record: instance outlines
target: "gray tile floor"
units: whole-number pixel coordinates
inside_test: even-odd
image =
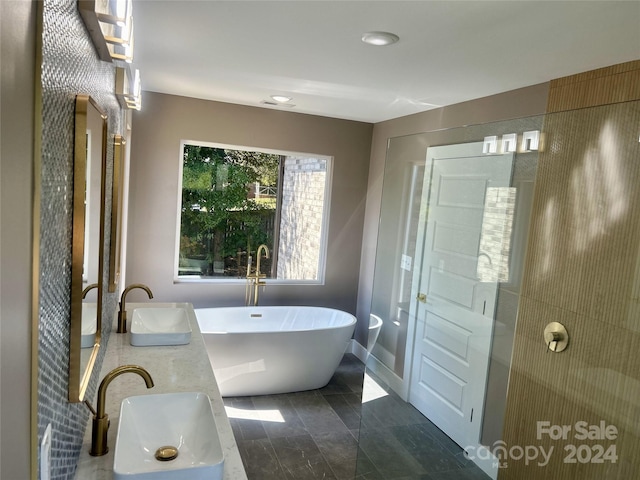
[[[470,461],[465,458],[461,449],[413,407],[402,400],[368,372],[369,377],[379,384],[379,397],[362,404],[364,366],[354,355],[346,354],[331,381],[322,389],[288,394],[248,397],[233,397],[224,399],[227,410],[249,480],[304,480],[308,479],[363,480],[487,480],[487,476]]]

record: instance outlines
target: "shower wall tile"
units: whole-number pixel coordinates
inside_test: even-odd
[[[574,401],[564,394],[537,382],[529,377],[526,372],[512,371],[510,394],[521,397],[520,408],[526,408],[528,415],[519,414],[511,417],[508,427],[510,434],[505,440],[509,448],[514,446],[544,448],[546,453],[551,452],[549,463],[545,464],[541,456],[527,465],[524,460],[517,461],[511,455],[501,458],[502,467],[499,472],[499,479],[536,480],[542,478],[552,478],[556,480],[590,480],[615,479],[626,480],[637,477],[637,467],[633,460],[638,448],[637,437],[622,429],[616,440],[599,440],[587,441],[574,439],[574,426],[577,421],[584,421],[592,425],[598,425],[603,417]],[[568,445],[586,445],[590,447],[599,443],[606,449],[614,445],[618,458],[617,463],[565,463],[571,459]],[[545,434],[538,439],[536,421],[547,421],[551,425],[568,425],[573,428],[565,440],[550,440]],[[512,402],[508,407],[507,415],[513,415],[513,408],[517,408]]]
[[[640,158],[640,144],[631,126],[640,123],[640,106],[632,103],[600,107],[588,114],[583,111],[560,113],[549,116],[544,126],[548,139],[546,151],[542,153],[536,190],[536,201],[527,261],[528,269],[524,284],[524,295],[535,298],[556,306],[614,323],[625,317],[635,268],[640,235],[640,217],[634,213],[640,199],[640,193],[635,183],[640,176],[640,163],[632,160]]]
[[[640,60],[637,60],[562,78],[551,81],[547,106],[548,113],[635,100],[640,99]]]
[[[626,317],[640,240],[640,218],[636,213],[640,200],[640,192],[635,183],[640,176],[640,162],[632,161],[640,157],[640,144],[632,127],[640,122],[640,106],[636,104],[617,104],[595,109],[587,116],[579,111],[550,115],[545,123],[546,146],[541,158],[527,262],[528,268],[523,289],[523,294],[562,308],[614,323]]]
[[[540,156],[524,277],[522,302],[519,309],[503,436],[507,446],[554,448],[548,465],[527,464],[507,457],[507,465],[499,471],[499,480],[550,478],[563,480],[640,478],[640,359],[637,354],[640,348],[640,322],[638,303],[640,288],[640,164],[640,147],[637,128],[640,123],[640,102],[635,101],[547,115],[544,126],[545,144]],[[615,70],[607,84],[599,71],[590,76],[558,82],[560,86],[576,83],[594,81],[593,91],[602,92],[603,83],[614,90],[619,86],[621,75],[634,74],[633,82],[640,81],[640,70],[626,65]],[[550,353],[543,339],[544,326],[553,320],[564,324],[569,332],[569,346],[563,353]],[[614,425],[619,433],[616,439],[575,439],[575,425],[579,420],[591,425]],[[567,425],[571,428],[566,439],[553,439],[537,431],[538,421],[547,421],[551,425]],[[599,445],[616,450],[617,461],[590,462]],[[571,448],[581,448],[583,456],[571,464]],[[559,111],[571,108],[569,103],[555,105]],[[602,94],[604,99],[619,98]]]

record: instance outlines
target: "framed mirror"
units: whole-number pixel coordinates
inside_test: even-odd
[[[110,237],[109,276],[109,283],[108,290],[111,294],[116,291],[120,277],[121,241],[122,227],[121,229],[122,213],[122,173],[126,151],[126,140],[120,135],[114,135],[114,152],[113,171],[112,194],[111,226]]]
[[[73,223],[71,285],[71,309],[69,375],[69,402],[79,402],[83,400],[100,345],[104,243],[104,236],[107,117],[92,98],[87,95],[77,95],[75,105],[74,166],[73,195]]]

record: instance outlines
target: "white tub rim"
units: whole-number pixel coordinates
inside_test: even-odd
[[[201,333],[205,335],[226,335],[253,334],[282,334],[298,332],[309,332],[338,329],[349,328],[357,323],[357,317],[350,313],[336,308],[315,306],[297,305],[279,305],[275,306],[272,305],[268,306],[236,306],[214,307],[203,307],[194,309]],[[266,310],[280,308],[286,309],[293,308],[307,310],[317,310],[338,312],[344,315],[349,321],[339,325],[327,326],[320,326],[313,328],[308,328],[281,330],[250,330],[228,331],[214,331],[204,329],[200,322],[198,315],[198,310],[221,310],[225,309],[238,310],[249,310],[254,309],[258,310],[262,309]]]

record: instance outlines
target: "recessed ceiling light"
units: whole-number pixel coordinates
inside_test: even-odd
[[[271,95],[271,98],[277,102],[282,103],[288,102],[292,100],[292,98],[287,96],[281,95]]]
[[[393,33],[377,31],[371,31],[363,34],[362,39],[363,42],[372,45],[378,46],[382,46],[389,45],[395,43],[399,40],[399,37]]]

